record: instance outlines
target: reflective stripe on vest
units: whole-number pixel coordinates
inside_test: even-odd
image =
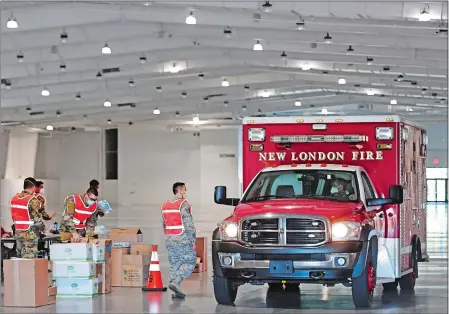
[[[92,216],[92,214],[96,212],[97,206],[97,202],[95,202],[89,206],[86,207],[80,195],[76,194],[73,195],[74,201],[74,207],[73,220],[75,224],[75,228],[78,229],[84,229],[85,227],[85,221]]]
[[[161,209],[163,218],[165,223],[165,235],[181,235],[184,231],[184,227],[180,210],[184,202],[188,201],[184,199],[181,199],[174,202],[167,201],[163,204]]]
[[[34,198],[34,195],[27,195],[24,197],[20,198],[18,193],[10,201],[11,214],[14,224],[15,230],[20,231],[28,231],[34,223],[31,219],[29,211],[29,205],[30,201]]]

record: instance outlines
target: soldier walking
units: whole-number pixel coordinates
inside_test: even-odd
[[[14,225],[15,231],[16,249],[18,258],[26,258],[30,259],[35,258],[38,251],[38,242],[40,235],[40,233],[45,231],[45,225],[40,212],[41,204],[35,195],[35,190],[37,183],[34,178],[29,177],[24,180],[23,191],[14,195],[10,202],[11,208],[11,213]]]
[[[173,297],[184,298],[185,294],[180,289],[181,282],[188,278],[194,270],[196,263],[196,250],[195,246],[196,238],[196,230],[193,222],[191,205],[186,199],[187,194],[186,185],[180,182],[174,184],[172,189],[174,196],[172,200],[167,200],[162,206],[163,226],[165,234],[165,240],[168,253],[170,268],[170,280],[169,289],[174,292]]]

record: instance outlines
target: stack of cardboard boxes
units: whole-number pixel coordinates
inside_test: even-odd
[[[112,286],[117,287],[142,287],[146,285],[149,274],[149,268],[151,257],[152,245],[142,243],[143,237],[140,229],[111,229],[109,232],[109,237],[112,241]]]
[[[50,254],[53,265],[53,279],[56,283],[58,297],[70,296],[71,297],[92,297],[102,293],[111,293],[111,268],[112,264],[111,249],[111,240],[107,239],[98,240],[94,239],[88,239],[89,243],[78,243],[56,244],[51,245],[50,250]]]
[[[4,307],[37,307],[55,303],[56,301],[56,287],[51,285],[48,278],[49,263],[47,259],[9,259],[4,261],[3,267],[4,275]]]

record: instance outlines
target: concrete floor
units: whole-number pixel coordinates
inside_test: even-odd
[[[59,299],[57,304],[34,309],[12,308],[0,308],[0,312],[11,313],[297,313],[299,309],[304,313],[413,313],[448,313],[447,235],[447,204],[428,204],[428,243],[431,263],[419,263],[419,277],[414,293],[397,292],[385,294],[380,286],[376,289],[374,302],[371,310],[356,311],[352,303],[351,290],[340,285],[331,288],[315,285],[302,285],[300,293],[281,293],[271,292],[267,286],[251,286],[247,285],[240,287],[235,307],[217,305],[214,298],[211,277],[211,268],[207,274],[193,274],[183,285],[183,289],[188,295],[184,301],[172,300],[170,292],[160,293],[143,293],[139,288],[113,288],[112,294],[99,296],[93,299]],[[154,228],[160,220],[156,217],[154,221],[146,222],[142,228],[146,242],[162,244],[159,232]],[[138,224],[139,218],[129,219],[125,224],[116,224],[123,220],[118,217],[110,217],[102,222],[108,225],[123,227],[142,225],[142,220]],[[168,273],[165,249],[161,246],[160,255],[163,276],[165,285]],[[203,233],[210,236],[209,231],[204,229],[199,232],[199,237]]]

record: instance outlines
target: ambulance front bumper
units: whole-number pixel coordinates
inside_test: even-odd
[[[276,282],[283,280],[290,282],[319,282],[336,283],[348,281],[353,276],[362,252],[366,249],[366,243],[355,241],[328,243],[319,247],[309,247],[305,248],[293,247],[254,247],[246,246],[237,242],[230,242],[214,240],[212,246],[214,273],[219,276],[236,280],[249,281]],[[288,267],[285,271],[280,268]]]

